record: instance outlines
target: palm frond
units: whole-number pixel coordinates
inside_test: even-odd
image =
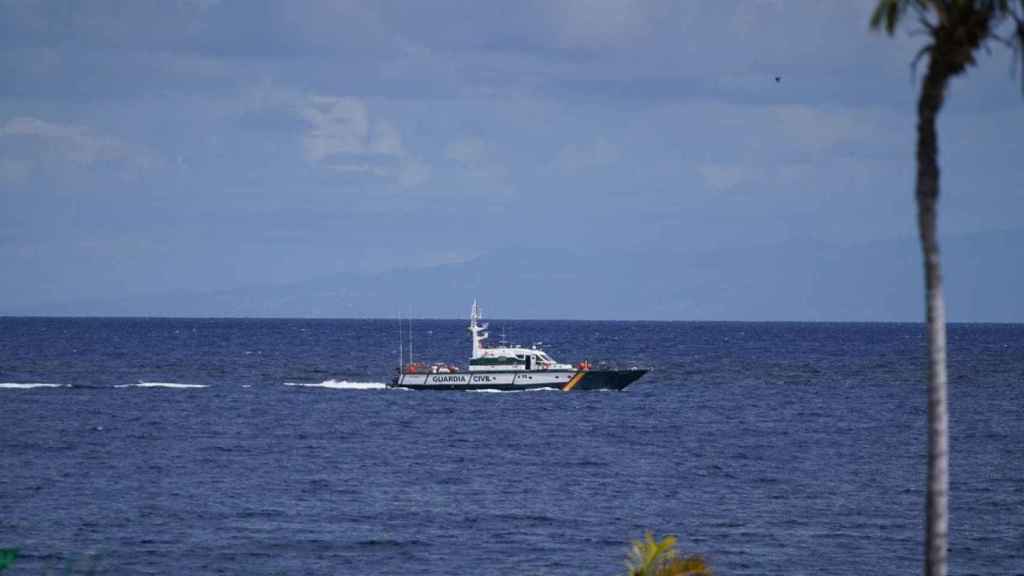
[[[1020,66],[1021,76],[1021,88],[1024,93],[1024,0],[1020,0],[1015,6],[1008,6],[1006,12],[1013,21],[1013,31],[1008,39],[1009,47],[1013,55],[1014,67]]]
[[[879,1],[870,19],[870,25],[871,29],[877,30],[881,29],[891,36],[900,22],[909,4],[908,0],[879,0]]]
[[[920,49],[912,60],[910,67],[912,79],[917,77],[916,69],[918,64],[922,57],[931,53],[933,49],[933,43],[928,43]]]
[[[948,8],[939,5],[945,0],[879,0],[870,19],[870,28],[874,30],[882,30],[891,36],[903,21],[908,11],[913,11],[924,29],[933,31],[935,24],[929,21],[929,14],[934,12],[939,18]]]
[[[926,12],[918,12],[918,22],[921,27],[926,33],[934,35],[936,31],[937,25],[931,22],[928,18]]]
[[[634,541],[631,548],[626,564],[629,576],[712,576],[712,572],[703,558],[697,554],[680,558],[676,547],[678,540],[673,536],[667,536],[660,540],[656,540],[651,532],[646,532],[643,541]]]

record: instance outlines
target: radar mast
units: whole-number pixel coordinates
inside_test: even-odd
[[[472,351],[472,359],[482,357],[484,348],[483,341],[489,337],[486,331],[488,324],[479,322],[481,318],[481,310],[475,299],[471,311],[471,321],[468,329],[472,335],[473,346]]]

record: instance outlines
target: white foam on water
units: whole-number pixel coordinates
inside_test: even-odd
[[[284,386],[303,387],[326,388],[333,389],[356,390],[377,390],[386,388],[386,384],[378,382],[360,382],[338,381],[332,379],[316,383],[299,383],[285,382]]]
[[[71,386],[66,384],[44,383],[0,383],[0,389],[24,389],[47,388],[54,388],[69,387]]]
[[[130,387],[147,388],[163,388],[186,389],[206,388],[210,386],[206,385],[164,382],[138,382],[140,383],[130,384],[115,385],[114,388],[126,388]]]

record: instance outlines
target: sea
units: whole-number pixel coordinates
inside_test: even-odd
[[[491,338],[542,347],[558,360],[650,367],[652,372],[622,392],[426,392],[384,388],[403,358],[465,363],[471,348],[465,320],[351,320],[0,318],[0,547],[18,552],[6,574],[506,574],[529,575],[625,574],[629,544],[645,535],[677,535],[681,554],[702,554],[717,575],[788,575],[913,574],[922,571],[926,454],[926,338],[921,324],[491,321]],[[951,443],[950,574],[1024,575],[1024,324],[952,324],[949,329]]]

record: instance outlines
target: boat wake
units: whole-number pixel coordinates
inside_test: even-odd
[[[140,383],[130,384],[115,385],[114,388],[127,388],[131,387],[140,388],[162,388],[187,389],[208,388],[208,385],[198,384],[172,383],[170,382],[138,382]]]
[[[0,383],[0,389],[25,389],[48,388],[53,388],[72,387],[66,384],[44,383]]]
[[[337,381],[332,379],[316,383],[299,383],[285,382],[284,386],[299,387],[322,388],[348,390],[375,390],[386,389],[386,384],[379,382],[361,382]]]

